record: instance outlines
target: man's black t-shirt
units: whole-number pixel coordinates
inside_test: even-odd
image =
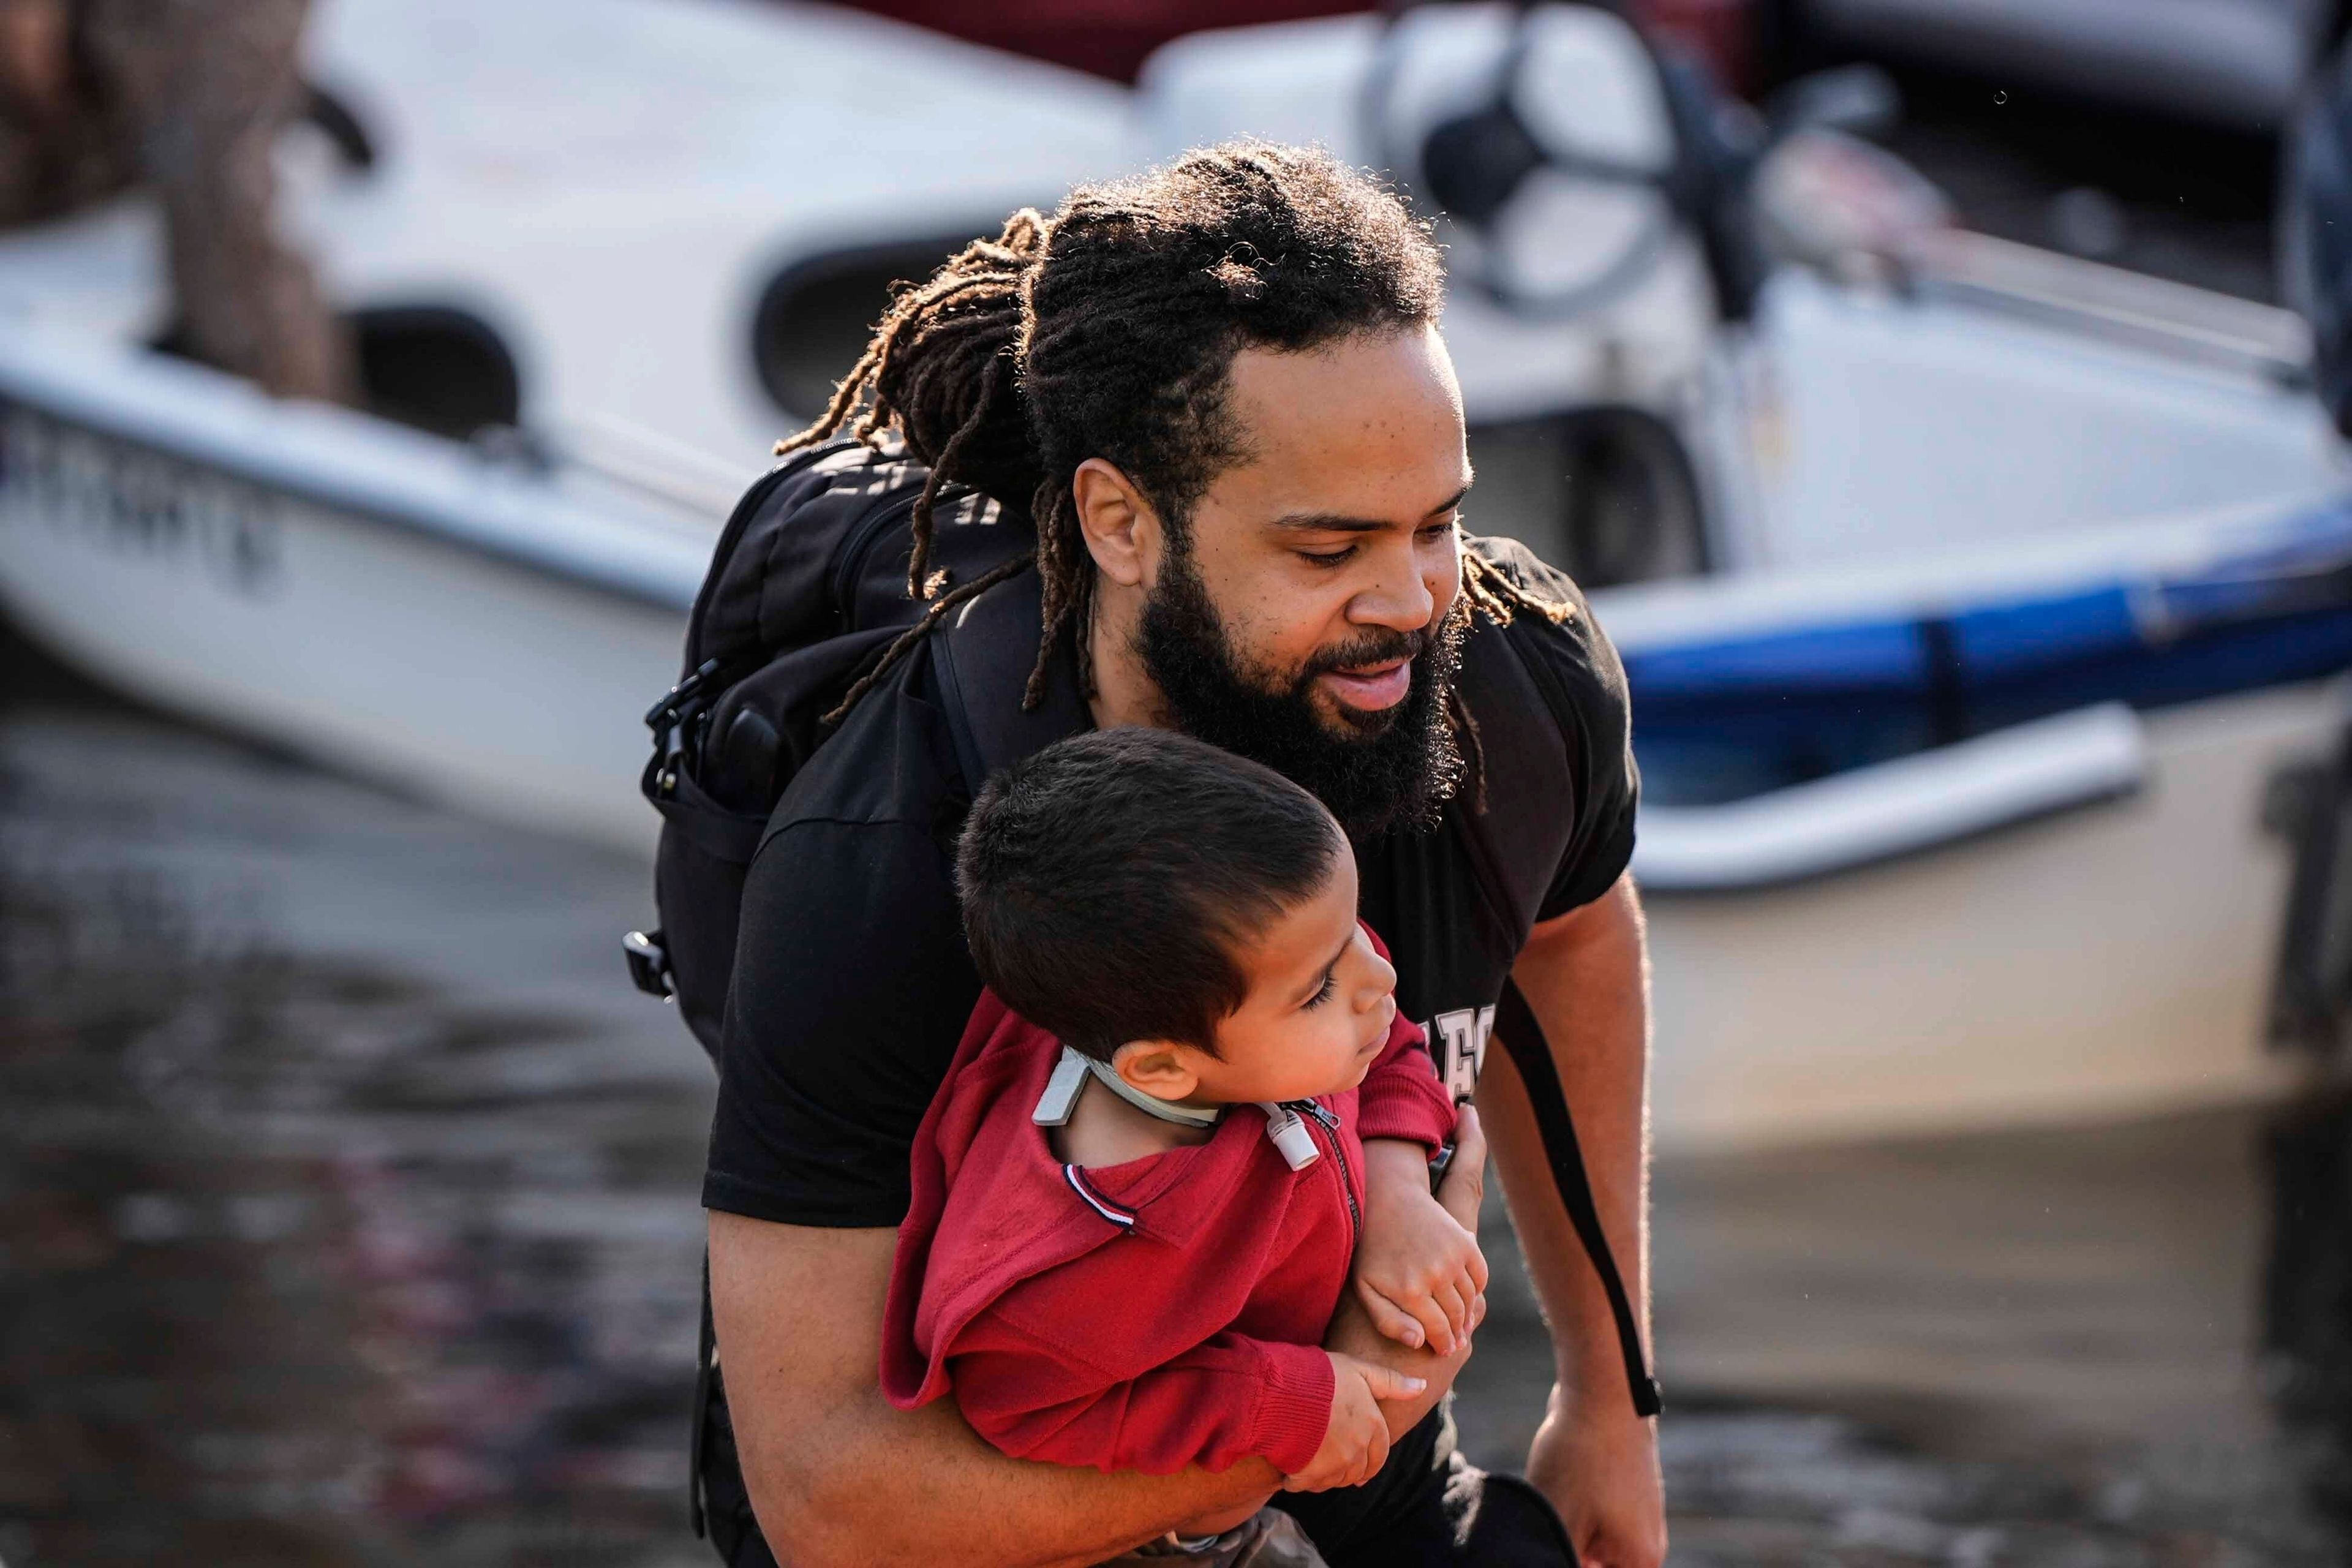
[[[952,880],[953,845],[970,800],[942,701],[938,649],[927,646],[866,697],[784,793],[750,870],[720,1057],[720,1085],[704,1191],[706,1206],[757,1218],[819,1227],[895,1227],[908,1205],[908,1149],[982,989],[964,942]],[[1637,787],[1622,669],[1572,584],[1507,540],[1471,545],[1570,613],[1559,622],[1523,611],[1507,626],[1478,619],[1465,647],[1461,685],[1486,763],[1483,791],[1465,790],[1429,833],[1393,833],[1359,847],[1363,916],[1391,947],[1401,1008],[1429,1027],[1432,1053],[1458,1091],[1474,1084],[1504,980],[1530,925],[1592,900],[1614,884],[1631,858]],[[1070,729],[1084,727],[1083,709],[1070,703]],[[967,703],[1007,695],[964,692]]]

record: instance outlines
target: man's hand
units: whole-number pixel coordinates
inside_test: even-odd
[[[1668,1548],[1654,1419],[1639,1418],[1619,1404],[1597,1410],[1588,1399],[1574,1410],[1564,1410],[1557,1390],[1530,1449],[1528,1479],[1558,1505],[1582,1568],[1660,1568]]]
[[[1284,1479],[1286,1491],[1311,1492],[1360,1485],[1376,1474],[1386,1461],[1391,1437],[1381,1407],[1383,1402],[1411,1400],[1426,1391],[1426,1380],[1340,1352],[1328,1352],[1334,1375],[1334,1396],[1325,1436],[1308,1466]]]
[[[1474,1310],[1486,1287],[1489,1270],[1476,1242],[1475,1213],[1465,1225],[1429,1192],[1421,1146],[1394,1139],[1368,1142],[1364,1237],[1353,1264],[1353,1289],[1379,1331],[1410,1348],[1428,1347],[1448,1356],[1469,1333]],[[1465,1107],[1457,1137],[1455,1162],[1484,1163],[1484,1145],[1474,1110]]]

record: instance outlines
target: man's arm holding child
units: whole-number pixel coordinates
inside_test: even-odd
[[[1325,1346],[1426,1380],[1430,1389],[1414,1400],[1381,1404],[1392,1440],[1401,1437],[1433,1408],[1471,1353],[1472,1335],[1486,1313],[1484,1290],[1471,1302],[1466,1325],[1451,1350],[1442,1353],[1426,1344],[1415,1348],[1382,1330],[1368,1308],[1364,1292],[1353,1289],[1344,1293],[1324,1341]],[[1428,1197],[1427,1151],[1417,1142],[1393,1139],[1366,1142],[1366,1247],[1378,1251],[1401,1214],[1415,1214],[1414,1200]],[[1458,1230],[1474,1231],[1483,1200],[1487,1146],[1477,1116],[1466,1108],[1455,1130],[1455,1153],[1435,1194],[1437,1209]]]
[[[711,1290],[721,1359],[743,1471],[762,1528],[781,1559],[803,1567],[950,1559],[971,1568],[1059,1568],[1097,1563],[1190,1520],[1268,1494],[1285,1485],[1271,1463],[1250,1458],[1218,1474],[1196,1468],[1166,1476],[1102,1472],[1011,1459],[979,1438],[949,1399],[902,1411],[883,1396],[878,1381],[880,1332],[896,1238],[894,1230],[792,1226],[715,1211],[710,1216]],[[1326,1347],[1424,1381],[1419,1395],[1378,1404],[1392,1441],[1420,1422],[1451,1386],[1470,1350],[1466,1338],[1446,1357],[1385,1339],[1349,1293],[1326,1337]],[[1486,1155],[1473,1119],[1465,1119],[1439,1201],[1458,1221],[1476,1217]]]
[[[1098,1563],[1192,1518],[1276,1490],[1283,1478],[1265,1460],[1246,1459],[1220,1475],[1194,1468],[1171,1475],[1109,1474],[1011,1459],[982,1442],[945,1399],[908,1412],[890,1405],[878,1387],[879,1339],[896,1236],[888,1229],[828,1229],[782,1225],[714,1211],[709,1219],[712,1304],[742,1468],[762,1529],[780,1560],[806,1567],[950,1560],[977,1568],[1047,1568]]]
[[[1426,1050],[1424,1031],[1400,1013],[1392,1023],[1388,1041],[1360,1086],[1356,1123],[1365,1156],[1365,1228],[1351,1268],[1351,1291],[1381,1333],[1404,1346],[1451,1355],[1466,1340],[1480,1312],[1488,1272],[1476,1241],[1476,1203],[1460,1218],[1432,1197],[1428,1162],[1450,1140],[1475,1140],[1475,1162],[1483,1164],[1483,1143],[1475,1126],[1475,1111],[1462,1113],[1470,1125],[1456,1130],[1457,1114]],[[1376,934],[1372,939],[1385,959],[1388,952]]]
[[[1270,1461],[1293,1490],[1317,1490],[1357,1483],[1380,1468],[1390,1443],[1374,1402],[1412,1399],[1425,1388],[1425,1379],[1318,1347],[1269,1343],[1225,1330],[1158,1367],[1122,1380],[1091,1373],[1065,1348],[1031,1338],[1004,1312],[988,1312],[966,1327],[949,1353],[957,1404],[968,1422],[994,1446],[1020,1458],[1104,1469],[1171,1474],[1194,1465],[1220,1472],[1252,1456]]]

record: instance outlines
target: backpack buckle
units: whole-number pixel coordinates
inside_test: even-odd
[[[652,771],[649,793],[667,799],[675,795],[681,772],[689,770],[698,759],[716,696],[749,668],[747,662],[713,657],[694,669],[648,710],[644,721],[653,733],[656,765]]]
[[[621,941],[631,979],[639,991],[661,1000],[675,1000],[676,989],[667,952],[659,930],[650,932],[631,930]]]
[[[676,724],[686,706],[723,670],[725,662],[717,657],[706,661],[683,679],[647,711],[644,722],[659,737]]]

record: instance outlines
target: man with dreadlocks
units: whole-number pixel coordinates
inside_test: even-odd
[[[789,447],[852,435],[930,469],[906,546],[907,590],[929,610],[846,694],[832,733],[777,804],[744,886],[708,1176],[711,1294],[726,1398],[707,1430],[702,1473],[717,1542],[732,1562],[909,1563],[1019,1565],[1096,1562],[1278,1484],[1263,1459],[1166,1476],[1098,1473],[1007,1459],[963,1426],[950,1401],[900,1411],[877,1385],[880,1328],[913,1138],[980,992],[951,881],[954,833],[969,802],[942,709],[1025,716],[1035,744],[1093,727],[1175,728],[1272,766],[1323,799],[1356,848],[1363,917],[1391,941],[1403,1014],[1426,1026],[1440,1075],[1483,1116],[1555,1345],[1558,1379],[1527,1466],[1587,1564],[1657,1568],[1666,1543],[1643,1335],[1647,1029],[1642,923],[1627,869],[1637,794],[1622,671],[1572,584],[1508,541],[1466,539],[1459,527],[1470,482],[1460,395],[1437,326],[1443,279],[1436,246],[1392,194],[1319,153],[1241,142],[1192,153],[1138,179],[1078,189],[1049,217],[1024,212],[898,298],[824,418]],[[1562,1562],[1556,1540],[1496,1540],[1512,1488],[1465,1465],[1441,1400],[1469,1345],[1446,1332],[1411,1351],[1412,1322],[1369,1291],[1346,1300],[1326,1343],[1426,1380],[1426,1395],[1391,1407],[1390,1462],[1365,1486],[1283,1500],[1333,1565]],[[990,497],[1034,548],[961,583],[934,569],[944,486]],[[1430,1174],[1418,1145],[1368,1140],[1364,1233],[1426,1221]],[[949,656],[975,626],[1020,641],[1004,689],[975,689]],[[1470,1117],[1440,1196],[1453,1215],[1475,1215],[1485,1153]],[[1565,1163],[1546,1110],[1564,1092],[1575,1123]],[[1590,1186],[1555,1181],[1580,1142]],[[1583,1267],[1578,1242],[1624,1268]]]

